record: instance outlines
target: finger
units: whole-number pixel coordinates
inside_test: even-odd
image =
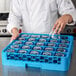
[[[13,37],[15,40],[19,35],[19,33],[15,35]]]
[[[11,38],[10,43],[13,41]]]
[[[64,30],[65,26],[64,24],[61,31],[62,32]]]
[[[11,42],[16,39],[19,35],[19,33],[15,34],[11,37],[10,43]]]
[[[16,37],[12,37],[10,41],[11,42],[16,39]]]
[[[55,35],[59,29],[61,24],[59,23],[56,28],[55,31]]]
[[[54,31],[55,30],[57,25],[58,25],[58,23],[57,21],[54,25],[54,26],[52,30]]]
[[[52,29],[54,31],[57,25],[56,23]]]
[[[59,35],[64,28],[65,26],[65,24],[62,23],[61,26],[58,31],[58,33]]]
[[[11,43],[14,39],[12,36],[10,41]]]
[[[11,42],[17,38],[19,36],[12,36],[10,42]]]
[[[15,39],[20,35],[18,34],[13,38]]]

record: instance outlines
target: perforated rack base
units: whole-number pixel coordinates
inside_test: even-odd
[[[71,55],[72,57],[73,45],[73,38],[72,36],[64,35],[54,35],[52,39],[51,35],[47,34],[41,34],[25,33],[21,33],[18,38],[8,45],[2,52],[2,64],[5,65],[16,66],[20,66],[25,67],[26,65],[30,67],[37,67],[43,69],[52,70],[67,71],[68,71],[70,65]]]

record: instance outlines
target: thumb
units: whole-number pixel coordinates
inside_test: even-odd
[[[11,42],[16,39],[19,35],[19,33],[17,34],[12,36],[10,42]]]
[[[14,37],[12,35],[10,42],[11,43],[14,39]]]

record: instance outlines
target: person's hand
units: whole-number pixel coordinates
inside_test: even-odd
[[[68,14],[64,14],[66,15],[61,16],[56,22],[52,30],[53,30],[55,34],[60,34],[61,30],[62,32],[65,27],[67,23],[71,23],[73,20],[72,16]]]
[[[13,28],[12,31],[13,34],[10,41],[11,42],[16,39],[19,35],[18,29],[17,28]]]

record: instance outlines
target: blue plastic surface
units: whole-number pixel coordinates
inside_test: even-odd
[[[73,48],[73,37],[68,35],[54,35],[54,38],[50,37],[52,36],[48,34],[41,34],[25,33],[21,33],[19,37],[8,45],[2,52],[2,64],[5,65],[17,66],[21,66],[25,67],[26,65],[30,67],[38,67],[42,69],[52,70],[67,71],[69,70],[70,62],[72,54]]]

